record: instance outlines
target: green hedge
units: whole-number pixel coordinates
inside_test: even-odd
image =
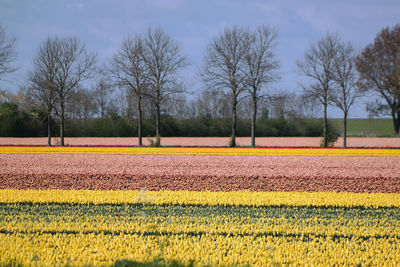
[[[2,103],[0,106],[0,136],[7,137],[32,137],[47,136],[47,117],[43,112],[37,111],[31,111],[29,112],[19,109],[17,105],[12,103]],[[165,137],[173,136],[202,137],[212,136],[219,137],[231,136],[231,118],[212,118],[209,116],[201,116],[189,119],[178,119],[164,114],[161,119],[161,135]],[[65,136],[70,137],[130,137],[137,136],[137,121],[126,117],[114,117],[112,118],[93,118],[85,120],[67,119],[65,125]],[[257,120],[256,136],[322,136],[322,121],[318,119],[308,119],[288,120],[284,118],[264,118]],[[246,119],[238,119],[237,126],[237,136],[250,136],[250,120]],[[154,136],[155,130],[155,123],[154,119],[145,119],[143,122],[143,137],[149,137]],[[59,136],[58,128],[60,123],[55,119],[52,123],[52,136]]]

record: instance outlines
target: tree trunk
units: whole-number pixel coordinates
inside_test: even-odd
[[[254,96],[253,99],[253,112],[251,120],[251,146],[254,147],[256,146],[255,139],[256,122],[257,110],[257,100]]]
[[[232,105],[232,133],[230,145],[232,147],[236,147],[236,134],[237,114],[236,110],[237,106],[237,101],[238,100],[234,99]]]
[[[327,102],[325,102],[324,105],[324,111],[323,128],[323,147],[326,148],[328,147],[328,140],[327,136],[328,132],[327,113]]]
[[[160,146],[160,103],[158,103],[160,102],[156,103],[156,141],[155,145],[158,146]]]
[[[343,127],[344,127],[343,130],[343,148],[346,148],[347,146],[347,112],[344,112],[344,119],[343,124],[344,122]]]
[[[48,144],[48,146],[51,146],[51,109],[48,110],[47,126]]]
[[[61,103],[61,107],[60,122],[60,146],[64,146],[64,105],[65,104]]]
[[[396,115],[393,111],[392,114],[394,129],[394,135],[395,137],[399,137],[400,119],[400,110],[397,114],[397,118],[396,119]]]
[[[104,111],[104,107],[101,103],[100,107],[101,111],[100,109],[101,117],[102,118],[104,118],[105,112]]]
[[[142,146],[143,145],[142,142],[142,112],[141,97],[138,97],[138,128],[138,146]]]
[[[399,134],[400,122],[400,93],[397,93],[397,119],[395,119],[395,136],[398,137],[400,136]],[[398,88],[396,89],[400,89],[400,88]]]

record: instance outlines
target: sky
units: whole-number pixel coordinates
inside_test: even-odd
[[[385,27],[400,23],[400,0],[308,0],[304,1],[294,0],[139,0],[0,0],[0,22],[5,28],[8,34],[16,38],[16,49],[18,54],[15,64],[19,70],[2,78],[0,88],[14,92],[26,83],[27,73],[32,67],[32,60],[41,45],[47,38],[52,36],[65,37],[76,36],[84,43],[89,51],[97,52],[99,64],[104,63],[118,50],[122,41],[130,35],[144,34],[149,27],[160,27],[178,43],[190,64],[181,74],[189,89],[195,92],[203,88],[198,75],[207,46],[214,36],[218,35],[225,27],[242,26],[252,29],[262,24],[275,28],[279,33],[275,51],[281,65],[279,73],[281,77],[272,90],[282,90],[300,93],[298,82],[303,79],[296,71],[295,62],[301,60],[311,43],[317,41],[329,32],[339,34],[343,40],[352,42],[360,50],[373,41],[377,33]],[[366,99],[362,99],[350,111],[350,117],[357,118],[367,117],[365,110]],[[331,107],[328,111],[328,116],[333,118],[342,116],[341,111]]]

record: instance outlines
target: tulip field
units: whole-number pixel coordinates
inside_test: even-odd
[[[86,146],[52,147],[9,144],[0,146],[0,266],[129,266],[138,263],[151,266],[220,266],[355,265],[400,266],[400,150],[389,145],[378,148],[323,149],[315,148],[283,148],[168,147]]]

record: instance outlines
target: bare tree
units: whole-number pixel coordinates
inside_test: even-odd
[[[330,97],[331,102],[343,111],[343,147],[346,148],[347,130],[347,119],[350,108],[354,103],[356,99],[362,96],[362,92],[357,84],[357,73],[355,67],[355,62],[356,52],[354,48],[351,43],[345,43],[339,41],[336,54],[334,58],[331,75],[334,82],[332,93]]]
[[[115,81],[116,85],[127,90],[129,94],[133,94],[137,103],[138,121],[138,146],[142,146],[142,132],[143,110],[143,99],[148,92],[149,80],[149,71],[147,67],[145,59],[148,57],[143,39],[139,37],[125,39],[124,40],[119,51],[114,56],[111,61],[110,66],[108,70]]]
[[[187,65],[186,58],[182,54],[178,44],[167,35],[162,29],[158,28],[154,30],[150,27],[144,40],[145,46],[147,52],[144,58],[146,65],[146,69],[148,73],[148,79],[149,91],[148,95],[152,100],[155,106],[156,124],[156,146],[160,146],[160,124],[161,108],[167,99],[174,94],[183,92],[183,85],[178,82],[178,72]]]
[[[2,103],[7,97],[7,92],[5,90],[1,90],[0,88],[0,103]]]
[[[277,92],[273,95],[268,98],[269,116],[273,118],[286,118],[288,117],[288,113],[292,111],[293,107],[293,100],[294,100],[296,96],[295,95],[288,92],[282,90]]]
[[[69,99],[66,106],[66,114],[68,114],[68,118],[72,118],[80,120],[87,120],[92,117],[96,113],[96,109],[92,92],[87,89],[82,87],[78,87],[73,93]]]
[[[301,115],[304,118],[308,118],[308,119],[317,117],[317,114],[320,114],[320,104],[318,100],[318,99],[313,98],[309,98],[308,96],[303,93],[297,96],[298,99],[296,103],[300,103],[295,107],[297,112],[297,113]]]
[[[3,26],[0,23],[0,78],[5,74],[13,72],[17,69],[16,68],[11,66],[10,64],[14,61],[16,57],[15,44],[15,38],[7,36],[7,34]]]
[[[334,59],[337,53],[338,37],[337,35],[328,34],[315,44],[311,43],[309,50],[305,52],[304,59],[296,62],[297,68],[299,73],[309,78],[312,82],[308,85],[302,85],[305,94],[312,98],[318,99],[323,106],[323,147],[328,147],[328,137],[327,108],[330,100],[330,96],[332,89],[333,78],[331,73],[334,65]]]
[[[90,78],[96,62],[96,54],[87,52],[85,45],[80,42],[77,38],[62,38],[62,39],[55,37],[51,41],[55,42],[58,49],[57,58],[57,63],[59,67],[56,68],[55,91],[57,99],[56,111],[60,118],[60,145],[64,147],[64,135],[65,113],[65,106],[69,99],[82,81]]]
[[[247,85],[246,84],[246,77],[244,67],[244,61],[249,49],[249,39],[246,30],[235,26],[231,29],[225,28],[223,32],[216,36],[208,46],[204,60],[203,67],[201,74],[203,81],[208,88],[214,88],[220,90],[228,90],[231,97],[232,121],[232,125],[231,146],[236,146],[237,105],[243,98],[243,94]]]
[[[194,114],[193,114],[186,97],[185,94],[181,93],[181,94],[178,93],[172,97],[165,103],[166,109],[167,114],[170,115],[175,118],[180,119],[192,118]]]
[[[57,62],[58,45],[50,39],[48,39],[40,46],[39,50],[33,60],[33,70],[28,73],[28,78],[29,84],[28,89],[28,93],[35,101],[39,105],[45,108],[47,115],[47,128],[48,146],[51,146],[51,126],[52,114],[56,100],[55,99],[56,94],[55,92],[57,67],[58,69],[59,65]]]
[[[278,79],[276,71],[279,67],[279,63],[273,50],[277,36],[277,32],[269,26],[264,25],[257,28],[255,32],[248,33],[250,40],[248,52],[245,57],[245,66],[246,80],[248,88],[247,89],[251,98],[252,102],[251,131],[251,146],[255,148],[255,136],[257,112],[257,105],[259,101],[266,96],[266,86]]]
[[[202,90],[197,97],[195,103],[198,116],[208,116],[211,118],[227,118],[231,117],[231,105],[229,99],[229,93],[219,90],[208,88],[210,89]]]
[[[38,86],[42,83],[42,87],[48,96],[54,97],[55,100],[52,105],[60,119],[60,145],[64,147],[64,129],[66,105],[81,82],[89,78],[96,62],[96,55],[87,52],[85,46],[76,38],[61,38],[55,37],[53,38],[48,38],[41,47],[37,57],[34,60],[34,68],[33,75],[37,70],[39,82]]]
[[[100,78],[97,82],[91,89],[93,100],[97,110],[97,114],[100,114],[100,117],[103,118],[106,116],[107,109],[109,108],[111,100],[111,96],[114,91],[114,88],[110,82],[107,82],[105,78]]]
[[[400,23],[391,28],[386,27],[376,36],[373,44],[369,44],[356,59],[356,65],[357,69],[360,74],[360,81],[365,91],[371,91],[376,93],[382,98],[384,103],[378,101],[367,106],[374,112],[380,115],[390,114],[392,116],[395,136],[399,136],[400,122]]]

